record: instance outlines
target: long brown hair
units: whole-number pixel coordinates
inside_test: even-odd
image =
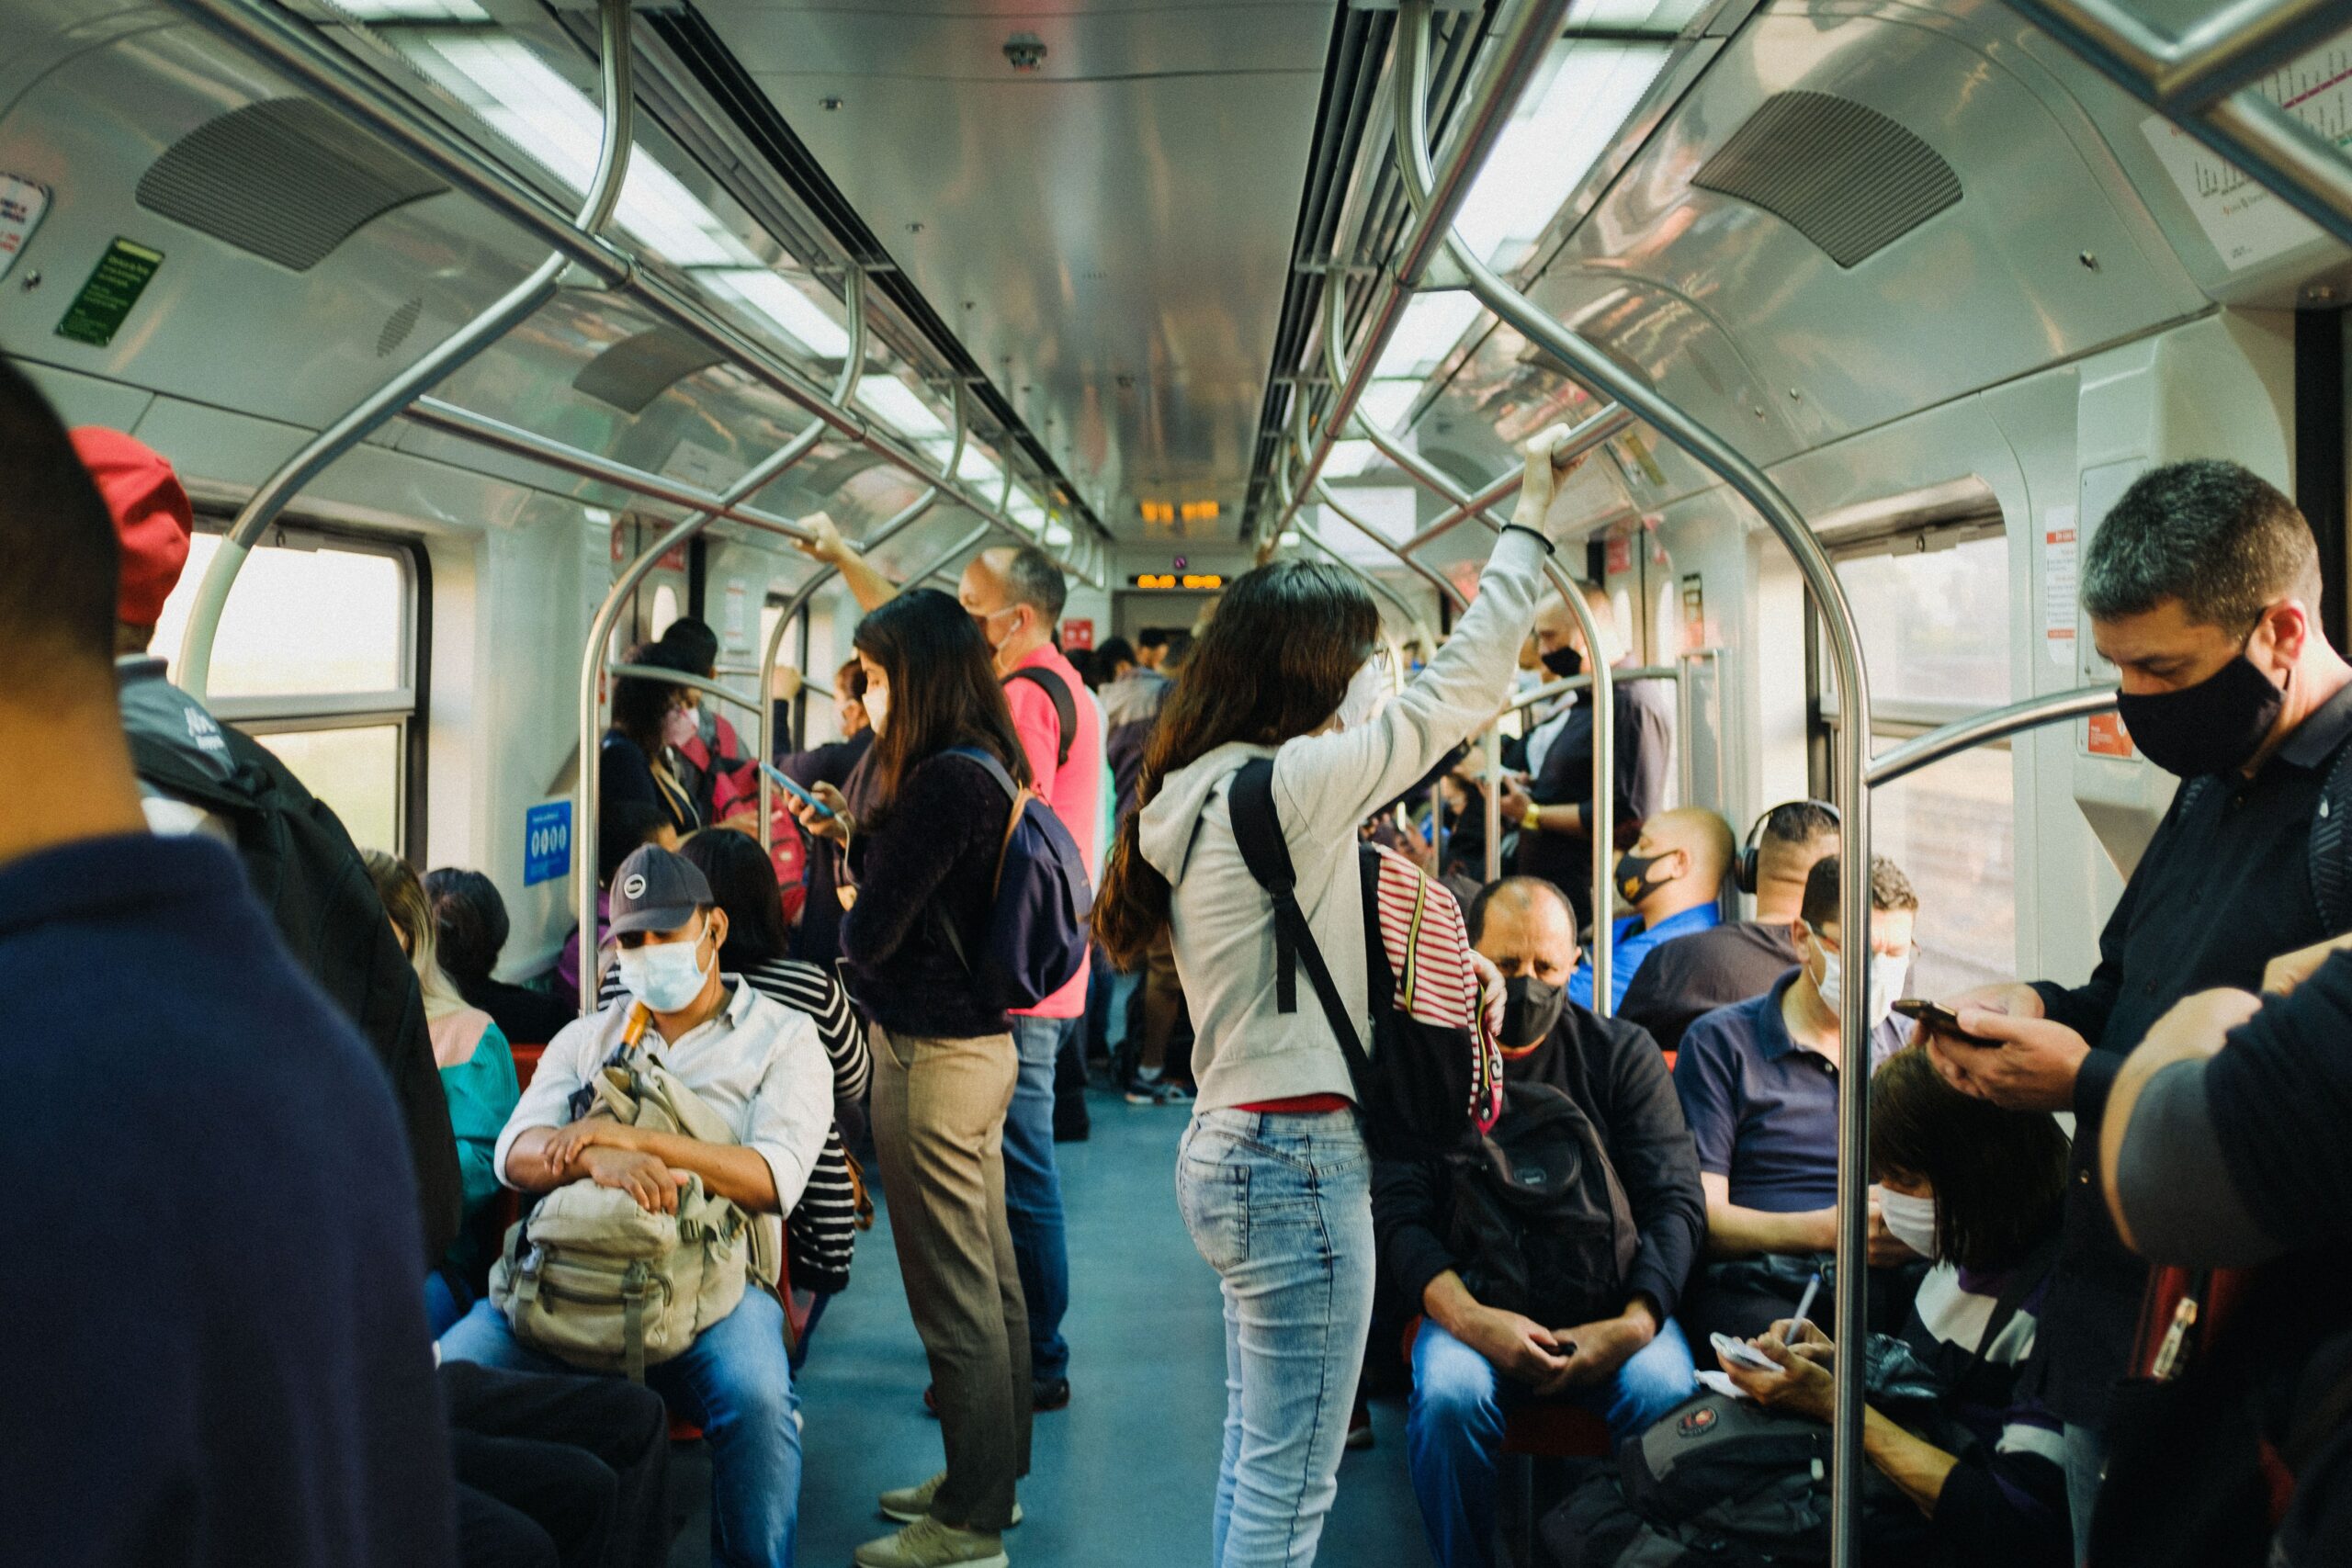
[[[854,634],[854,647],[884,670],[889,693],[886,722],[871,747],[870,815],[874,825],[886,820],[905,780],[917,765],[950,747],[970,746],[992,752],[1019,784],[1030,784],[1031,776],[987,643],[970,616],[955,599],[936,590],[920,589],[899,594],[864,616]]]
[[[1272,746],[1312,731],[1331,717],[1380,635],[1378,608],[1354,578],[1334,566],[1292,558],[1254,570],[1232,587],[1196,642],[1147,743],[1137,784],[1137,807],[1121,824],[1092,911],[1095,938],[1120,968],[1133,968],[1167,925],[1170,888],[1166,877],[1142,857],[1137,843],[1139,817],[1169,774],[1230,741]]]
[[[1946,1085],[1921,1046],[1914,1045],[1890,1056],[1871,1073],[1870,1119],[1871,1166],[1874,1178],[1923,1179],[1934,1188],[1939,1255],[1965,1268],[1990,1272],[2014,1267],[2058,1228],[2071,1147],[2067,1136],[2047,1112],[2002,1110]]]

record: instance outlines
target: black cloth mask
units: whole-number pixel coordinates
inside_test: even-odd
[[[2242,654],[2204,681],[2184,689],[2155,694],[2118,695],[2118,711],[2136,748],[2158,767],[2185,779],[2242,768],[2270,732],[2284,705],[2284,692]]]
[[[1571,646],[1564,646],[1543,653],[1540,660],[1545,669],[1556,678],[1563,679],[1572,678],[1583,672],[1584,662],[1582,654]]]
[[[1536,1045],[1549,1036],[1561,1015],[1565,988],[1521,975],[1506,980],[1504,1014],[1498,1040],[1505,1048],[1517,1051]]]
[[[1637,904],[1643,898],[1672,879],[1665,877],[1653,878],[1650,874],[1659,863],[1679,852],[1669,851],[1645,857],[1627,852],[1620,857],[1614,869],[1616,889],[1628,904]]]

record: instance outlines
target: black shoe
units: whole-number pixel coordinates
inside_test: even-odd
[[[1071,1119],[1056,1122],[1052,1137],[1057,1144],[1089,1141],[1091,1137],[1091,1120]]]
[[[1065,1409],[1071,1401],[1071,1385],[1067,1376],[1046,1380],[1037,1380],[1033,1386],[1033,1408],[1039,1412],[1052,1412]]]

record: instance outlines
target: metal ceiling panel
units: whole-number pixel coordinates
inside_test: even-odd
[[[706,0],[700,11],[1095,510],[1124,538],[1144,537],[1137,502],[1216,501],[1227,517],[1239,515],[1335,14],[1333,0],[1175,5],[1121,0],[978,14],[946,0],[911,0],[887,9],[780,0]],[[1045,50],[1035,70],[1015,71],[1005,47],[1026,34]]]

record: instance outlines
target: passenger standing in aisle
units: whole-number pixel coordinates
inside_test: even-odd
[[[2322,631],[2320,554],[2308,525],[2287,496],[2235,463],[2202,459],[2155,468],[2135,482],[2100,525],[2085,558],[2081,594],[2098,652],[2120,672],[2120,715],[2139,752],[2184,781],[2100,936],[2100,962],[2086,984],[2070,988],[2049,981],[1986,987],[1962,996],[1962,1027],[2000,1043],[1982,1049],[1937,1034],[1930,1043],[1938,1066],[1956,1088],[2009,1108],[2072,1111],[2077,1120],[2061,1251],[2041,1326],[2048,1405],[2064,1421],[2070,1503],[2079,1551],[2087,1551],[2095,1503],[2105,1467],[2109,1400],[2126,1368],[2149,1270],[2119,1239],[2094,1178],[2107,1100],[2127,1057],[2178,999],[2215,987],[2256,989],[2268,960],[2330,937],[2310,881],[2311,837],[2327,774],[2352,733],[2352,671]]]
[[[1475,603],[1427,671],[1385,707],[1378,608],[1354,578],[1328,565],[1288,559],[1250,573],[1231,590],[1193,653],[1146,755],[1139,812],[1122,828],[1095,911],[1097,937],[1115,960],[1132,965],[1164,931],[1194,1011],[1199,1098],[1178,1158],[1177,1194],[1194,1244],[1220,1275],[1227,1330],[1228,1403],[1212,1537],[1217,1568],[1267,1568],[1312,1562],[1329,1506],[1370,1321],[1375,1266],[1367,1157],[1345,1058],[1320,1009],[1277,1010],[1274,923],[1235,840],[1226,793],[1244,762],[1271,755],[1275,802],[1297,874],[1298,898],[1340,990],[1369,1014],[1356,829],[1365,815],[1422,777],[1499,702],[1539,592],[1556,479],[1550,455],[1566,433],[1555,427],[1532,442],[1515,521],[1496,544]]]
[[[854,641],[868,678],[865,705],[876,725],[868,810],[854,816],[838,788],[816,785],[825,808],[796,807],[804,829],[842,846],[854,897],[840,931],[854,995],[869,1015],[875,1064],[872,1125],[910,1310],[929,1357],[947,1466],[925,1483],[883,1494],[880,1509],[907,1527],[856,1550],[860,1568],[1002,1567],[1001,1532],[1017,1521],[1016,1482],[1027,1472],[1034,1400],[1026,1311],[1007,1216],[1004,1125],[1021,1068],[1006,1013],[982,999],[946,929],[951,921],[973,952],[989,918],[1011,804],[983,763],[956,750],[980,750],[1024,784],[1030,772],[985,640],[957,602],[932,589],[891,597],[860,622]]]
[[[449,1461],[418,1286],[425,1252],[400,1117],[383,1072],[353,1026],[291,960],[231,851],[201,835],[152,835],[119,716],[112,661],[120,578],[114,524],[55,415],[12,365],[0,363],[0,1058],[18,1110],[0,1145],[0,1178],[18,1198],[0,1216],[0,1247],[15,1264],[10,1352],[0,1372],[0,1553],[32,1563],[136,1563],[162,1568],[447,1568],[456,1552]]]
[[[1592,806],[1593,706],[1589,688],[1566,712],[1526,784],[1508,784],[1500,795],[1503,822],[1520,832],[1514,872],[1550,879],[1569,897],[1582,931],[1593,930],[1591,901],[1593,855],[1612,856],[1647,818],[1665,807],[1673,758],[1674,696],[1668,682],[1620,680],[1613,685],[1615,820],[1596,831],[1589,818]],[[1581,673],[1590,661],[1581,627],[1566,606],[1554,598],[1541,605],[1535,628],[1536,647],[1546,669],[1555,680]],[[1604,641],[1602,652],[1619,671],[1632,667],[1632,656],[1615,649],[1615,610],[1603,585],[1587,582],[1582,590]]]
[[[775,760],[777,769],[807,788],[822,780],[842,792],[851,801],[854,810],[862,807],[861,791],[852,783],[873,743],[873,728],[865,705],[865,679],[863,665],[853,657],[836,671],[833,685],[836,722],[841,739],[806,750],[780,755]],[[807,895],[799,925],[793,933],[792,957],[831,966],[839,957],[838,931],[841,919],[839,849],[826,840],[809,841]]]

